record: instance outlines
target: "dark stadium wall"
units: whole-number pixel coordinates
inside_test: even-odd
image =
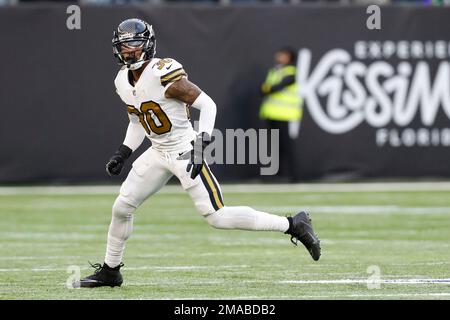
[[[81,7],[81,30],[69,30],[66,26],[66,5],[46,5],[39,6],[0,7],[1,62],[0,85],[0,183],[119,182],[123,177],[107,178],[104,168],[105,162],[122,142],[128,121],[125,107],[115,92],[113,81],[118,69],[111,47],[112,32],[119,22],[130,17],[138,17],[153,23],[157,38],[157,57],[173,57],[183,64],[191,79],[213,98],[219,107],[216,126],[219,130],[258,128],[264,126],[257,117],[260,103],[259,86],[272,62],[274,50],[288,44],[300,50],[299,79],[305,95],[305,113],[296,149],[299,173],[302,179],[341,178],[356,178],[450,177],[450,166],[446,163],[450,156],[450,105],[449,70],[450,8],[382,7],[381,30],[367,30],[365,7],[265,6],[244,6],[219,8],[210,6],[152,6]],[[212,168],[220,180],[246,180],[259,178],[259,165],[216,165]]]

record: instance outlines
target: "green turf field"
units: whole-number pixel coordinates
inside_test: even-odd
[[[315,229],[322,241],[322,258],[315,263],[302,246],[296,247],[290,243],[289,236],[273,232],[227,231],[212,229],[195,210],[189,197],[177,186],[169,186],[146,202],[137,212],[133,236],[128,240],[123,269],[124,283],[121,288],[79,289],[67,289],[68,266],[80,266],[82,276],[92,273],[87,261],[103,262],[106,236],[110,220],[110,210],[118,188],[0,188],[0,299],[450,299],[450,183],[429,189],[427,185],[404,184],[397,186],[386,184],[374,188],[349,185],[345,187],[321,185],[270,186],[223,186],[226,205],[247,205],[281,215],[292,214],[303,208],[309,209]],[[380,269],[380,276],[367,272]]]

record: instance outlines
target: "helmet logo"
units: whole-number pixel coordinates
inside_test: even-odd
[[[121,40],[130,39],[134,37],[135,35],[131,33],[123,33],[119,35],[119,40]]]

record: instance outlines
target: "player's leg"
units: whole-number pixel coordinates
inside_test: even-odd
[[[149,197],[163,187],[171,177],[172,173],[163,166],[160,154],[152,149],[149,149],[140,156],[134,163],[126,179],[123,183],[120,189],[120,193],[113,204],[112,211],[112,219],[109,228],[107,240],[107,245],[104,265],[94,265],[98,270],[95,274],[82,280],[78,286],[85,287],[94,287],[106,285],[114,286],[122,284],[122,279],[119,270],[122,265],[123,253],[124,253],[126,240],[130,237],[133,229],[133,219],[135,210]]]
[[[199,212],[203,215],[211,226],[221,229],[236,229],[260,231],[273,231],[286,232],[289,227],[289,223],[288,218],[256,210],[247,206],[225,206],[223,200],[221,189],[217,181],[206,162],[197,178],[198,183],[187,190]]]
[[[220,229],[235,229],[259,231],[278,231],[292,236],[291,240],[295,238],[301,241],[309,251],[314,260],[318,260],[320,256],[320,242],[313,230],[308,213],[303,211],[292,217],[284,217],[257,210],[247,206],[225,206],[223,200],[221,189],[219,184],[206,163],[205,163],[198,177],[194,180],[190,179],[189,175],[179,170],[175,173],[180,180],[184,188],[192,198],[197,209],[206,219],[209,224],[214,227]]]
[[[115,200],[112,211],[112,219],[108,234],[108,241],[105,262],[111,267],[117,266],[121,263],[126,240],[128,239],[132,232],[134,211],[149,197],[161,189],[168,181],[171,177],[172,173],[166,169],[162,163],[161,155],[156,151],[150,148],[139,157],[133,164],[133,166],[121,187],[119,196]]]

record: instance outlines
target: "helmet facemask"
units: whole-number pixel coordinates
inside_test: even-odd
[[[155,54],[156,42],[155,36],[152,27],[145,22],[137,19],[128,19],[120,24],[117,31],[114,31],[112,43],[113,45],[113,53],[117,58],[120,65],[125,65],[128,69],[133,70],[139,69],[147,61],[153,58]]]
[[[145,49],[148,45],[149,40],[134,40],[130,41],[126,41],[120,42],[114,45],[114,52],[118,58],[121,64],[126,65],[130,70],[134,70],[138,69],[142,66],[144,62],[148,60],[148,53]]]

